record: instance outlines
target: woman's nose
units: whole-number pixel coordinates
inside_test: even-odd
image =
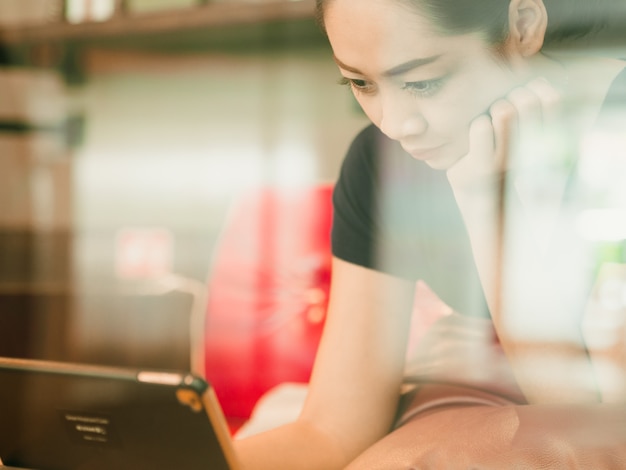
[[[390,138],[399,141],[411,136],[418,136],[424,133],[428,126],[427,121],[416,105],[415,101],[405,96],[397,96],[384,99],[382,104],[380,130]]]

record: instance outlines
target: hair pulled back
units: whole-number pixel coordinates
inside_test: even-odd
[[[509,2],[504,0],[392,0],[428,17],[443,34],[463,34],[477,32],[484,34],[487,41],[493,44],[503,43],[508,34],[508,18]],[[553,44],[562,43],[580,38],[599,31],[606,26],[611,15],[616,12],[624,0],[543,0],[548,16],[548,25],[543,45],[547,47]],[[316,14],[319,24],[324,28],[324,9],[332,0],[316,0]]]

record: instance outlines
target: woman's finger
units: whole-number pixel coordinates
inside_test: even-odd
[[[494,133],[494,139],[495,149],[494,153],[495,159],[495,167],[499,172],[503,172],[508,168],[510,151],[514,142],[516,142],[517,124],[518,117],[516,108],[511,102],[505,99],[500,99],[493,104],[490,108],[490,112]]]
[[[539,101],[540,103],[543,120],[544,123],[549,124],[555,122],[559,117],[560,104],[562,101],[562,94],[547,80],[543,78],[538,78],[528,83],[527,88],[532,91]]]
[[[489,174],[493,172],[495,145],[494,131],[491,119],[486,115],[480,115],[470,123],[468,153],[447,171],[447,176],[453,187],[459,189],[472,187],[474,188],[482,182]]]
[[[512,129],[513,136],[510,143],[509,156],[509,168],[518,168],[521,162],[533,161],[541,152],[543,137],[544,124],[543,119],[543,110],[542,103],[540,98],[530,86],[514,88],[507,96],[507,101],[514,107],[517,116],[516,123],[516,129]]]
[[[507,97],[509,102],[515,107],[518,116],[516,137],[517,141],[512,143],[512,148],[509,158],[510,167],[531,169],[537,165],[545,165],[547,159],[553,159],[557,153],[559,139],[562,137],[560,131],[562,123],[559,118],[559,112],[561,99],[560,94],[548,81],[541,77],[530,82],[525,86],[511,91]]]

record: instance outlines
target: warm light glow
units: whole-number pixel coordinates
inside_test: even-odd
[[[66,17],[67,21],[74,24],[89,21],[105,21],[109,19],[113,16],[115,9],[115,0],[67,0],[66,11]]]

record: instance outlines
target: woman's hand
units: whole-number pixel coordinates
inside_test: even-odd
[[[525,86],[516,88],[490,106],[488,113],[479,116],[470,123],[468,153],[446,172],[454,191],[473,191],[477,188],[490,190],[490,183],[498,182],[502,174],[513,165],[523,164],[522,159],[534,161],[553,146],[544,146],[551,139],[550,133],[558,126],[558,105],[561,100],[560,93],[544,78],[536,78]]]

